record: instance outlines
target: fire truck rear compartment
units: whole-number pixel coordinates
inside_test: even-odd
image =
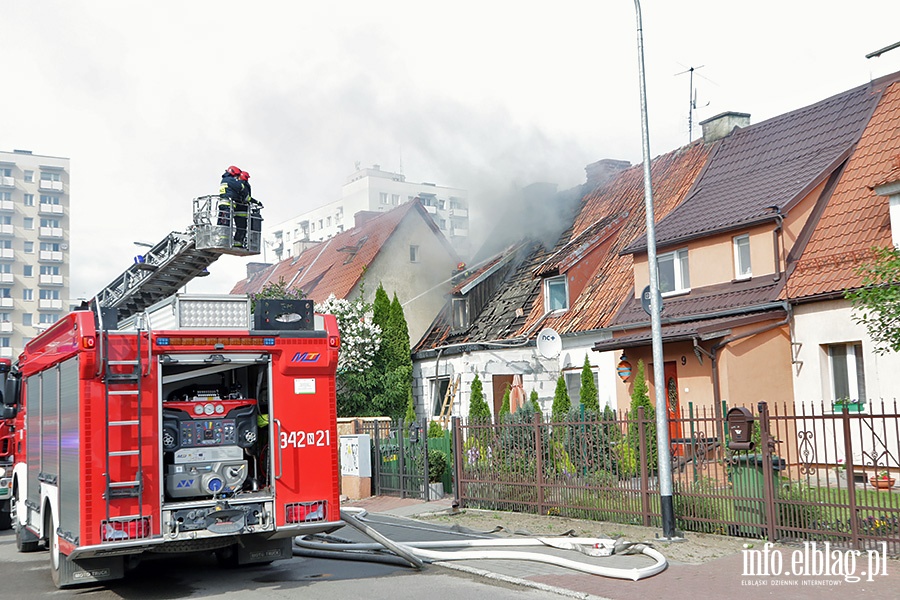
[[[264,356],[232,356],[218,355],[163,358],[161,371],[162,393],[162,417],[161,440],[165,504],[205,502],[206,508],[194,506],[171,512],[183,530],[227,528],[217,524],[222,519],[210,521],[207,513],[217,508],[216,502],[248,495],[271,497],[271,482],[268,477],[270,459],[267,427],[259,427],[259,416],[268,414],[268,358]],[[256,526],[265,510],[259,504],[247,506],[240,518],[229,522]]]

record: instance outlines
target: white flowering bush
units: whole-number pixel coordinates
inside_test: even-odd
[[[332,294],[323,303],[316,305],[316,312],[335,315],[341,337],[341,346],[338,363],[338,374],[353,373],[361,373],[372,367],[374,354],[378,351],[382,341],[382,333],[379,326],[373,323],[370,308],[360,296],[353,300],[339,299]]]

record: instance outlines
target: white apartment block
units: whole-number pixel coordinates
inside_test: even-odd
[[[69,242],[70,230],[69,159],[35,154],[25,150],[0,151],[0,358],[16,358],[30,339],[59,319],[69,308]]]
[[[323,241],[354,226],[354,215],[361,211],[388,211],[401,204],[419,198],[440,229],[461,257],[469,257],[469,218],[467,190],[440,186],[430,183],[408,183],[404,175],[381,170],[377,164],[370,168],[360,169],[350,176],[343,187],[340,199],[273,226],[264,229],[265,261],[279,261],[298,254],[305,247],[305,243]]]

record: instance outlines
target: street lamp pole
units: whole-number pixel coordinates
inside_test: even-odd
[[[662,346],[658,273],[652,188],[645,76],[641,11],[639,0],[634,0],[636,14],[642,136],[644,191],[649,277],[652,350],[657,433],[658,471],[663,532],[664,538],[672,539],[676,537],[673,500],[673,488],[667,405],[664,378],[664,362]]]

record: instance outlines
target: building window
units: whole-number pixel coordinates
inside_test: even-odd
[[[7,348],[11,347],[11,338],[7,337],[0,337],[0,347]]]
[[[328,216],[327,219],[326,224],[327,222],[327,227],[331,227],[332,223],[332,217]]]
[[[23,313],[22,318],[22,324],[25,326],[31,326],[33,323],[33,314],[31,313]]]
[[[400,194],[392,194],[391,198],[392,202],[392,204],[396,206],[399,205],[400,198]]]
[[[24,217],[23,221],[23,225],[24,229],[29,230],[33,230],[34,228],[34,219],[31,217]]]
[[[450,387],[450,378],[439,378],[432,380],[433,406],[433,416],[441,416],[442,409],[444,401]],[[452,405],[453,398],[448,398],[449,401]]]
[[[7,263],[8,264],[4,264],[0,265],[0,273],[12,273],[12,265]]]
[[[61,180],[59,173],[55,172],[41,172],[41,181],[55,181],[57,182]]]
[[[24,253],[33,253],[34,251],[34,242],[32,241],[25,241],[24,243],[24,247],[23,249]]]
[[[457,330],[466,328],[469,326],[468,303],[468,298],[453,298],[451,302],[452,306],[452,328]]]
[[[0,168],[0,177],[7,177],[11,178],[12,176],[12,169],[3,167],[4,168]]]
[[[5,225],[12,225],[12,217],[7,215],[3,215],[5,216],[0,217],[0,224]]]
[[[39,298],[42,300],[58,300],[60,296],[59,294],[59,290],[54,289],[52,290],[41,289],[39,292]]]
[[[29,301],[33,300],[33,290],[29,288],[25,288],[24,290],[23,288],[23,300]]]
[[[46,218],[42,218],[40,221],[40,226],[50,228],[60,228],[60,220],[56,219]]]
[[[548,312],[561,311],[569,309],[568,300],[567,277],[565,275],[546,279],[544,287],[545,300],[545,306]]]
[[[415,263],[419,261],[419,246],[415,245],[409,245],[409,252],[410,262]]]
[[[0,322],[2,322],[6,323],[11,322],[11,313],[7,312],[0,312]]]
[[[0,240],[0,248],[5,249],[12,249],[12,240]]]
[[[39,323],[43,325],[47,325],[55,323],[59,319],[58,315],[50,313],[43,313],[39,315]]]
[[[34,206],[34,196],[35,195],[26,193],[25,195],[24,193],[24,205],[27,206]]]
[[[866,398],[862,348],[861,342],[827,345],[827,350],[830,372],[831,384],[834,401],[848,400],[852,402],[865,402]]]
[[[387,192],[382,192],[379,194],[380,198],[380,203],[385,205],[389,203],[388,194]]]
[[[690,287],[688,257],[688,249],[682,249],[672,252],[659,255],[658,262],[659,287],[662,295],[682,293],[690,291]]]
[[[46,205],[60,205],[60,200],[59,196],[44,195],[40,195],[40,203]]]
[[[23,265],[23,276],[26,277],[33,277],[33,266],[31,265]]]
[[[750,242],[749,235],[744,234],[733,238],[734,265],[735,267],[735,279],[746,279],[752,277],[750,249]]]
[[[34,181],[34,172],[30,170],[25,170],[24,173],[24,181],[29,183],[33,183]]]
[[[60,275],[60,266],[40,266],[40,275]]]
[[[11,201],[12,197],[10,192],[0,192],[0,201]]]

